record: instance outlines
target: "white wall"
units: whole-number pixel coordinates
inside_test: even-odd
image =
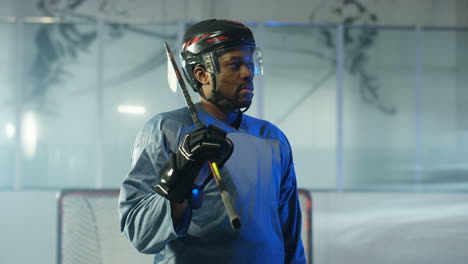
[[[56,255],[57,235],[56,230],[57,226],[56,193],[48,191],[24,191],[18,192],[0,191],[0,206],[1,210],[0,221],[0,263],[5,264],[21,264],[25,263],[48,264],[55,263]]]
[[[314,238],[314,263],[326,264],[330,263],[364,264],[368,263],[389,264],[437,264],[441,263],[460,264],[465,263],[468,256],[466,249],[468,241],[468,203],[466,194],[426,194],[404,193],[312,193],[314,212],[313,222]]]

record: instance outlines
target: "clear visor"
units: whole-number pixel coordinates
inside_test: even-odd
[[[254,48],[253,51],[249,48],[245,49],[224,51],[218,52],[219,59],[218,72],[222,74],[228,74],[236,72],[244,69],[243,65],[254,75],[263,75],[263,59],[262,54],[260,48]]]
[[[255,66],[254,73],[256,75],[263,75],[263,59],[262,52],[260,48],[255,48],[254,53],[253,51],[254,68]]]

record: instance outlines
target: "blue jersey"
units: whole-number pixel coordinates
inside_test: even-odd
[[[138,135],[134,145],[130,172],[122,183],[119,200],[119,207],[121,230],[136,249],[143,253],[155,254],[154,263],[201,263],[205,264],[234,263],[270,264],[281,263],[306,263],[301,238],[301,215],[291,149],[286,137],[278,128],[268,122],[243,115],[239,128],[235,129],[216,119],[196,104],[201,122],[206,125],[214,125],[226,131],[228,137],[234,144],[234,152],[221,170],[226,186],[231,195],[235,209],[239,215],[242,226],[237,232],[232,229],[215,182],[211,180],[203,189],[203,203],[200,209],[192,210],[178,226],[174,226],[171,216],[170,202],[156,193],[152,188],[159,180],[158,172],[166,163],[171,153],[175,152],[183,136],[195,128],[187,109],[185,108],[157,115],[149,121]]]

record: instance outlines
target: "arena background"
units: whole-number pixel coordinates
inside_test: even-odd
[[[167,40],[175,51],[185,27],[195,21],[216,17],[243,21],[251,26],[264,53],[265,75],[256,79],[256,95],[249,114],[272,121],[286,133],[292,145],[299,187],[309,191],[313,199],[312,242],[313,263],[463,263],[468,256],[464,246],[468,243],[468,55],[468,2],[464,0],[393,0],[275,1],[259,0],[216,1],[82,0],[2,0],[0,4],[0,205],[2,209],[0,229],[0,263],[55,263],[57,251],[57,193],[68,188],[99,189],[118,188],[128,169],[131,145],[137,132],[146,120],[156,113],[184,106],[183,98],[167,88],[165,56],[162,43]]]

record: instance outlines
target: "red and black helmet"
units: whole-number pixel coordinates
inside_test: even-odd
[[[238,21],[210,19],[195,24],[187,30],[184,36],[181,52],[182,62],[184,72],[190,84],[196,93],[199,91],[199,85],[193,73],[194,68],[198,66],[204,67],[210,72],[214,74],[219,72],[219,66],[218,57],[222,55],[220,52],[227,52],[230,48],[245,47],[255,49],[256,46],[252,31],[246,26]]]

